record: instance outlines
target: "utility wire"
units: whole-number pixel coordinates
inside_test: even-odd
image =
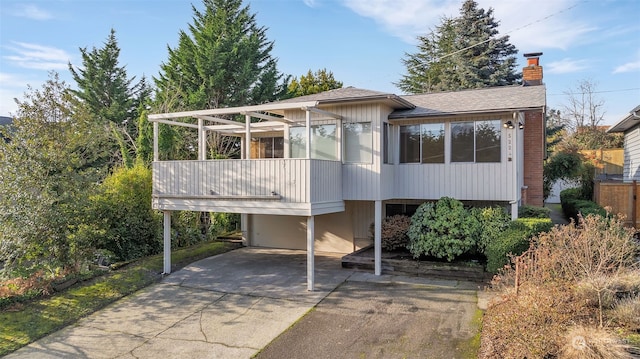
[[[508,34],[518,31],[533,25],[547,20],[552,17],[568,11],[578,6],[579,2],[569,7],[561,10],[560,10],[545,17],[531,22],[519,27],[506,32],[503,36],[498,37],[497,39],[502,39],[508,36]],[[442,56],[430,62],[435,62],[451,56],[455,55],[459,53],[496,39],[491,38],[453,52]]]
[[[607,90],[588,92],[569,92],[565,93],[547,94],[547,96],[565,96],[578,95],[591,94],[606,93],[623,92],[640,90],[640,86],[636,88],[621,89],[615,90]]]

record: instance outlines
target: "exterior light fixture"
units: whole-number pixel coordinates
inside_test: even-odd
[[[519,129],[522,129],[520,130],[524,129],[524,124],[521,122],[519,122]]]
[[[514,126],[513,122],[509,120],[510,121],[506,121],[503,125],[503,127],[510,129],[513,129],[514,127]]]

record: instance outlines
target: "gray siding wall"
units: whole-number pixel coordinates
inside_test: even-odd
[[[626,132],[624,136],[624,180],[627,181],[640,180],[640,125],[639,125]]]

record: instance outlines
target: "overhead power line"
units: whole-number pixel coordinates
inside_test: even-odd
[[[561,93],[551,94],[547,94],[547,96],[563,96],[580,95],[592,93],[591,94],[605,93],[624,92],[640,90],[640,86],[635,88],[622,89],[610,90],[595,91],[589,92],[571,92]]]
[[[580,4],[576,2],[576,4],[551,14],[544,17],[531,22],[519,27],[506,32],[506,33],[497,39],[501,39],[505,37],[514,32],[518,31],[533,25],[547,20],[552,17],[556,16],[560,14],[568,11],[578,6]],[[448,54],[442,56],[436,59],[432,62],[438,61],[451,56],[455,55],[459,53],[478,46],[488,42],[494,40],[493,37],[475,44],[458,50]]]

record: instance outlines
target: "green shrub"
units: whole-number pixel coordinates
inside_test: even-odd
[[[573,188],[564,190],[560,194],[561,204],[565,215],[567,218],[571,218],[578,224],[580,213],[584,217],[590,214],[596,214],[602,216],[606,216],[606,210],[596,203],[585,198],[585,194],[582,188]]]
[[[463,254],[468,253],[476,248],[478,234],[481,229],[478,219],[463,207],[462,202],[448,197],[443,197],[435,203],[428,202],[421,205],[412,218],[408,233],[409,239],[408,249],[415,258],[425,255],[440,258],[445,258],[450,261]]]
[[[406,248],[409,242],[409,239],[407,234],[411,221],[410,217],[403,215],[394,215],[383,219],[381,225],[381,245],[384,250],[392,251],[401,248]],[[371,224],[370,229],[370,234],[373,239],[374,233],[374,224]]]
[[[550,214],[551,210],[549,208],[526,205],[518,208],[518,218],[550,218]]]
[[[510,222],[508,228],[502,232],[495,238],[489,242],[484,253],[487,258],[486,270],[492,273],[496,273],[506,265],[510,263],[509,255],[519,255],[526,251],[530,245],[530,238],[540,233],[549,231],[554,226],[550,219],[530,218],[520,218]]]
[[[487,245],[500,235],[509,225],[510,221],[510,215],[501,207],[487,207],[485,208],[475,208],[471,210],[471,212],[479,222],[481,227],[477,240],[477,248],[480,253],[484,253],[487,247]]]
[[[151,170],[140,163],[130,168],[119,168],[106,178],[101,187],[101,193],[91,198],[93,209],[94,234],[97,239],[96,248],[106,250],[114,254],[119,261],[125,261],[140,257],[158,253],[162,247],[160,217],[151,207],[152,177]]]

